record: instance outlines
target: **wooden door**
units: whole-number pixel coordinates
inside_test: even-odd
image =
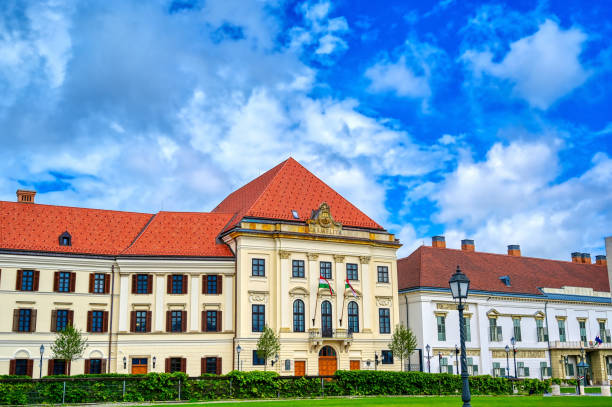
[[[350,370],[360,370],[360,360],[350,360]]]
[[[147,374],[148,370],[148,362],[147,358],[133,358],[132,361],[132,368],[131,373],[134,374]]]
[[[335,356],[319,356],[319,375],[334,375],[337,369],[337,360]]]
[[[305,361],[295,361],[294,364],[294,375],[297,376],[304,376],[305,374]]]

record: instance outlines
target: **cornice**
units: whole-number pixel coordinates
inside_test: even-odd
[[[194,273],[199,274],[211,271],[220,274],[235,274],[235,260],[207,260],[165,259],[149,258],[145,259],[125,258],[118,258],[117,261],[120,270],[120,274],[126,274],[142,272],[144,273],[163,274],[169,272]]]
[[[42,269],[61,270],[65,269],[73,271],[96,271],[109,272],[112,265],[116,264],[112,258],[103,259],[99,258],[64,256],[49,256],[37,255],[0,253],[0,268],[25,268]]]

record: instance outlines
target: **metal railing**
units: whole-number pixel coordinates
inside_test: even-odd
[[[331,329],[322,329],[324,330],[316,329],[311,329],[309,332],[309,337],[311,340],[318,339],[331,339],[348,340],[352,340],[353,335],[352,331],[348,330],[344,330],[338,331]]]

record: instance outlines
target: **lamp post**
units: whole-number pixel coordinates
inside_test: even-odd
[[[515,379],[518,377],[517,374],[516,354],[516,347],[515,349],[516,340],[514,336],[513,338],[512,336],[511,341],[513,352],[514,365],[515,373]]]
[[[428,373],[431,373],[431,368],[430,361],[431,357],[430,354],[431,348],[429,344],[427,344],[426,347],[427,356],[428,366]]]
[[[460,352],[460,351],[457,345],[455,345],[455,354],[457,370],[457,374],[460,374],[459,369],[459,365],[458,356]]]
[[[509,353],[510,349],[508,345],[506,345],[505,348],[507,362],[507,366],[506,377],[509,377]]]
[[[440,353],[438,354],[439,362],[439,373],[442,373],[442,367],[441,369],[442,363],[441,365],[442,359],[442,354]]]
[[[375,366],[375,370],[377,370],[377,367],[379,363],[379,356],[376,351],[375,354],[375,360],[374,362]]]
[[[465,339],[465,321],[463,313],[464,309],[464,305],[463,301],[467,300],[470,282],[468,278],[461,270],[459,266],[457,266],[457,270],[451,277],[449,281],[450,288],[453,299],[459,300],[458,308],[459,316],[460,342],[461,348],[461,374],[463,386],[462,387],[462,399],[464,407],[471,407],[470,401],[471,399],[468,376],[466,352]]]
[[[123,369],[125,370],[127,367],[127,359],[125,355],[123,358]]]
[[[585,361],[585,353],[584,349],[581,344],[580,352],[581,354],[581,359],[580,364],[579,362],[577,366],[579,371],[579,374],[582,374],[583,378],[583,386],[585,387],[587,386],[587,382],[586,378],[587,370],[589,366]]]
[[[367,369],[369,370],[371,363],[370,359],[369,361],[368,359],[366,362]]]
[[[41,344],[40,349],[40,360],[39,375],[39,379],[42,378],[42,368],[43,360],[44,348],[45,350],[44,345]]]
[[[152,361],[153,364],[152,365],[153,369],[157,368],[156,367],[156,356],[153,356]]]
[[[236,348],[237,356],[238,367],[238,371],[240,371],[240,354],[242,349],[240,345],[238,344]]]

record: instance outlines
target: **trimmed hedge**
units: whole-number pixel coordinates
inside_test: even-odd
[[[283,377],[274,372],[244,372],[234,371],[224,376],[206,375],[196,378],[189,378],[183,373],[150,373],[146,375],[122,375],[118,374],[63,376],[50,376],[36,381],[28,377],[0,376],[0,404],[62,403],[63,385],[66,384],[65,403],[92,403],[97,402],[193,400],[279,398],[291,398],[351,395],[439,395],[460,394],[462,385],[460,376],[443,373],[363,371],[337,371],[333,378],[309,377]],[[512,394],[515,388],[522,394],[541,394],[549,390],[551,381],[541,381],[537,379],[512,380],[487,376],[471,376],[469,380],[472,395],[493,395]]]

